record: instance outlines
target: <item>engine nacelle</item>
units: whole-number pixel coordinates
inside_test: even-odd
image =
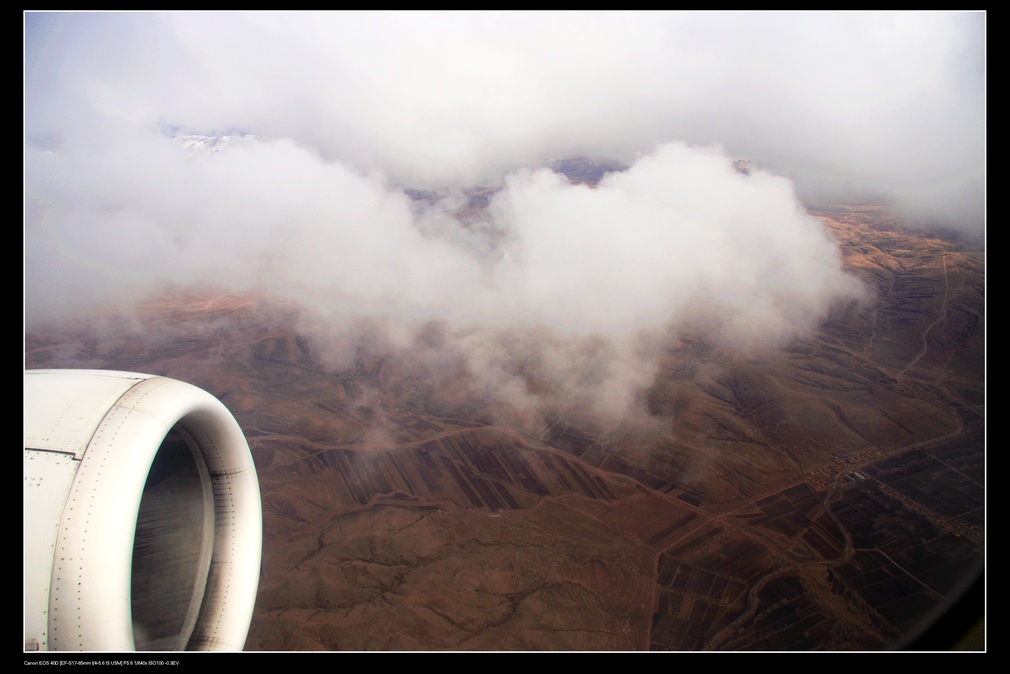
[[[262,544],[262,514],[258,481],[248,445],[236,421],[220,401],[201,389],[170,378],[124,372],[72,370],[41,370],[24,372],[24,486],[25,650],[241,650],[248,632],[259,579]]]

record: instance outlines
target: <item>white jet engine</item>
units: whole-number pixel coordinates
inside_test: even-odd
[[[220,401],[197,387],[170,378],[125,372],[73,370],[40,370],[24,372],[24,478],[25,650],[90,650],[113,651],[152,650],[241,650],[247,636],[259,580],[262,545],[262,514],[258,481],[248,445],[236,421]]]

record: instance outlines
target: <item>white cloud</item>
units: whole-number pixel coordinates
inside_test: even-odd
[[[26,115],[29,137],[59,136],[78,143],[132,125],[148,129],[167,124],[202,133],[241,129],[264,138],[289,138],[326,158],[345,162],[364,172],[377,169],[402,185],[465,184],[576,149],[631,158],[669,140],[721,145],[733,154],[774,163],[807,190],[850,187],[874,190],[942,211],[953,226],[979,229],[984,175],[984,14],[940,12],[498,13],[180,13],[134,14],[27,14]]]
[[[28,323],[102,306],[127,304],[167,280],[256,288],[296,299],[324,317],[356,318],[387,326],[390,350],[411,349],[417,325],[445,325],[447,345],[434,360],[450,358],[518,396],[529,394],[530,385],[515,379],[519,334],[540,334],[522,357],[536,356],[552,391],[562,390],[596,368],[600,400],[631,402],[653,366],[642,337],[703,316],[728,344],[778,344],[814,326],[836,301],[858,297],[859,289],[842,271],[834,244],[798,204],[790,181],[760,170],[746,176],[733,171],[729,155],[769,161],[805,195],[868,188],[967,229],[979,228],[984,204],[984,14],[930,13],[547,13],[258,13],[30,14],[26,16],[25,135],[25,286]],[[591,190],[536,166],[574,152],[616,156],[631,165]],[[467,185],[503,181],[484,222],[461,224],[450,215]],[[169,136],[186,133],[254,134],[211,155],[191,157]],[[441,203],[420,208],[401,187],[454,186]],[[510,386],[494,372],[512,372]]]

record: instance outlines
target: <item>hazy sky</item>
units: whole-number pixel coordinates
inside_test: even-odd
[[[729,340],[776,343],[807,330],[836,302],[859,294],[818,222],[806,215],[796,198],[824,199],[868,193],[888,198],[910,213],[978,234],[984,226],[985,14],[976,13],[29,13],[25,15],[25,306],[27,323],[136,298],[164,280],[259,288],[300,300],[326,317],[371,316],[417,325],[436,320],[459,330],[537,326],[578,339],[601,335],[615,344],[703,312]],[[423,209],[404,195],[403,187],[457,188],[482,182],[503,183],[484,221],[464,227],[450,215],[461,194],[448,190],[442,202]],[[632,167],[590,190],[537,167],[574,153],[616,157]],[[176,138],[187,134],[248,135],[213,154],[187,152]],[[732,158],[746,158],[769,168],[746,177],[732,170]]]

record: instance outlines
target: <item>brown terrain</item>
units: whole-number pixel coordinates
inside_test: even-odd
[[[647,405],[666,430],[661,434],[601,429],[590,419],[558,416],[533,429],[495,420],[450,379],[432,387],[407,363],[373,354],[341,370],[322,363],[311,340],[300,334],[295,310],[251,295],[175,291],[154,299],[130,322],[111,317],[26,335],[26,367],[97,367],[158,373],[194,383],[222,398],[244,429],[258,465],[263,497],[265,535],[261,584],[247,650],[876,650],[900,645],[983,564],[985,535],[984,254],[968,245],[912,233],[879,208],[840,206],[814,210],[840,243],[846,264],[876,292],[874,302],[840,309],[814,334],[778,351],[732,358],[698,336],[683,334],[668,348]]]

